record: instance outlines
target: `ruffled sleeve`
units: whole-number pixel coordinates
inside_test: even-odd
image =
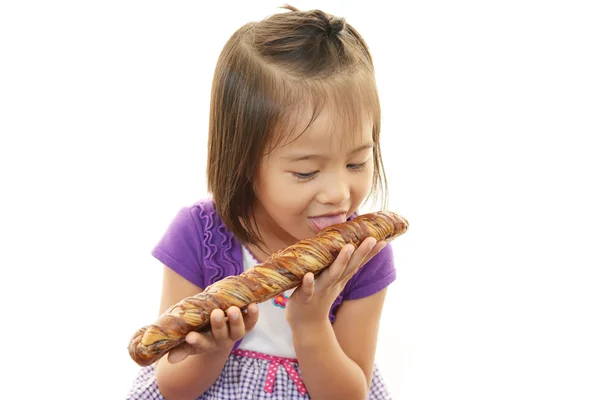
[[[237,242],[218,215],[211,201],[205,200],[190,206],[181,208],[170,224],[165,233],[152,251],[152,255],[165,265],[189,281],[204,289],[209,285],[228,276],[241,273],[243,268],[241,260],[241,246],[235,246]]]
[[[152,251],[152,255],[162,263],[189,281],[202,288],[206,287],[201,260],[203,259],[202,248],[202,241],[203,233],[201,227],[197,225],[192,213],[192,207],[185,207],[179,210],[179,211],[171,222],[163,236]]]

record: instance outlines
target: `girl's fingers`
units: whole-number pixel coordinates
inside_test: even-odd
[[[241,311],[238,307],[232,306],[227,310],[227,314],[229,326],[229,333],[228,338],[233,341],[236,341],[240,339],[245,335],[246,331],[244,322]]]
[[[246,333],[249,332],[253,329],[256,324],[258,320],[258,307],[256,303],[252,303],[247,307],[247,311],[246,314],[245,312],[243,317],[245,326]]]
[[[371,253],[377,243],[376,238],[370,237],[365,239],[352,255],[350,259],[347,263],[346,267],[340,277],[339,281],[346,283],[358,270],[366,261],[366,257]]]
[[[304,275],[302,283],[298,289],[302,298],[305,302],[309,302],[314,294],[314,274],[310,272]]]
[[[225,321],[225,313],[219,309],[214,310],[211,314],[211,331],[203,333],[191,332],[186,335],[186,340],[168,353],[167,358],[170,363],[177,363],[182,361],[191,355],[197,354],[217,348],[230,345],[232,341],[236,341],[240,339],[254,327],[258,319],[258,308],[256,303],[251,303],[247,308],[247,312],[243,313],[238,307],[230,307],[227,311],[228,322]]]
[[[220,309],[214,309],[211,314],[211,330],[213,339],[216,345],[219,347],[229,340],[229,330],[225,321],[225,313]]]
[[[180,345],[174,348],[168,353],[167,358],[169,362],[173,364],[178,363],[186,359],[189,354],[194,354],[194,350],[193,346],[185,342]]]
[[[318,284],[319,288],[330,288],[337,284],[344,272],[352,255],[355,250],[353,245],[348,244],[343,246],[338,255],[334,261],[329,268],[319,275]]]
[[[197,332],[191,332],[186,335],[185,342],[184,342],[170,351],[168,355],[168,361],[172,363],[177,363],[182,361],[190,355],[197,354],[209,348],[210,346],[209,340],[203,335]]]

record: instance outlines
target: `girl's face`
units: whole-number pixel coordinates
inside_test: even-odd
[[[352,214],[365,199],[372,187],[374,170],[372,126],[368,121],[354,133],[332,128],[331,114],[324,110],[305,132],[295,140],[283,144],[264,157],[261,163],[255,186],[257,201],[254,212],[262,235],[263,234],[268,247],[275,248],[290,245],[301,239],[314,236],[320,230],[330,225],[343,222]]]

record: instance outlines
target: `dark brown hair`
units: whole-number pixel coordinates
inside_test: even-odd
[[[374,155],[374,178],[370,196],[380,188],[385,208],[387,184],[380,151],[380,107],[371,54],[361,35],[343,19],[317,10],[303,12],[286,4],[287,12],[273,15],[259,22],[248,23],[236,31],[224,46],[216,65],[211,95],[207,168],[208,191],[212,194],[218,213],[235,236],[244,243],[260,244],[260,236],[252,218],[252,207],[255,201],[254,177],[263,156],[293,134],[298,134],[298,124],[308,111],[312,115],[308,125],[314,121],[325,106],[330,107],[346,132],[355,132],[366,117],[373,127]]]

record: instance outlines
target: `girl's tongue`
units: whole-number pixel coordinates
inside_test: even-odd
[[[332,225],[339,224],[346,222],[346,214],[338,214],[336,215],[325,216],[317,217],[310,217],[309,220],[310,224],[314,231],[318,233],[318,232],[327,227]]]

